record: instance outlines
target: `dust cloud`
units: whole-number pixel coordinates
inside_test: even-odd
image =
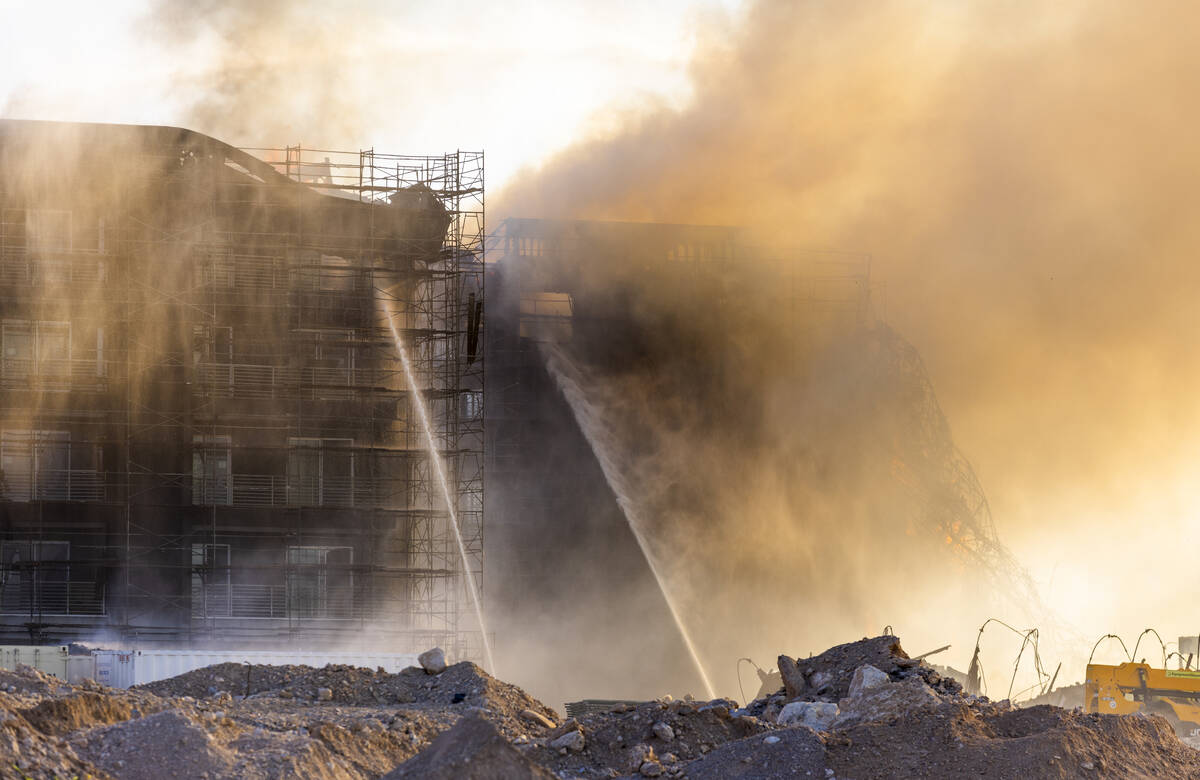
[[[189,96],[183,101],[180,124],[239,146],[302,142],[308,148],[357,149],[370,130],[383,122],[389,83],[379,83],[379,69],[370,58],[390,58],[395,69],[406,64],[384,44],[374,20],[380,19],[381,10],[368,0],[333,5],[315,2],[207,0],[159,0],[140,22],[145,31],[175,51],[172,61],[180,63],[176,78],[180,93]]]
[[[733,30],[711,30],[692,67],[696,98],[682,111],[649,109],[612,135],[585,141],[501,192],[495,215],[747,225],[762,242],[861,251],[873,256],[874,310],[920,350],[959,445],[971,459],[991,500],[999,532],[1036,579],[1049,603],[1088,636],[1158,626],[1165,637],[1196,631],[1186,623],[1192,569],[1183,545],[1162,543],[1187,531],[1198,507],[1190,476],[1199,460],[1196,293],[1200,272],[1189,257],[1198,237],[1191,191],[1200,159],[1195,143],[1195,7],[1185,3],[1125,4],[1004,2],[958,3],[898,2],[757,2]],[[638,413],[677,427],[670,436],[654,434],[656,465],[686,507],[688,486],[710,484],[693,548],[678,548],[672,579],[687,591],[694,634],[727,637],[707,648],[710,658],[732,659],[736,644],[758,655],[821,649],[833,628],[865,635],[893,622],[911,651],[954,641],[953,664],[965,668],[974,632],[994,603],[974,570],[936,561],[888,517],[882,467],[869,445],[888,436],[887,417],[845,418],[838,398],[863,387],[856,358],[847,365],[836,350],[826,354],[822,381],[799,384],[784,371],[739,381],[748,414],[762,426],[761,436],[742,436],[742,423],[690,409],[685,395],[671,418],[657,382],[679,383],[669,364],[607,383],[609,409],[648,398]],[[796,446],[814,441],[814,429],[841,485],[831,487],[826,472],[797,458]],[[789,624],[786,647],[731,636],[771,622]],[[1065,680],[1082,676],[1078,647],[1063,648]],[[1152,564],[1130,560],[1132,549],[1154,550]],[[703,325],[687,331],[705,350]],[[704,319],[704,301],[693,301],[694,322]],[[771,333],[769,321],[748,334]]]

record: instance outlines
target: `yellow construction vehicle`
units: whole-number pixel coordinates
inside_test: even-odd
[[[1140,711],[1163,716],[1181,736],[1200,736],[1200,671],[1186,670],[1154,669],[1145,663],[1127,662],[1116,666],[1096,664],[1087,664],[1084,697],[1086,712],[1113,714],[1128,714]]]

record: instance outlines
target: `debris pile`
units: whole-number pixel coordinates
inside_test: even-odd
[[[885,636],[842,645],[810,659],[779,658],[783,689],[741,707],[732,700],[659,699],[562,720],[553,710],[468,663],[447,665],[439,652],[400,673],[332,665],[322,668],[218,665],[129,690],[108,689],[89,681],[73,686],[26,667],[0,675],[0,776],[120,778],[196,777],[271,780],[300,776],[331,780],[423,778],[689,778],[693,779],[795,777],[831,778],[936,777],[1200,777],[1200,753],[1181,743],[1165,720],[1154,716],[1095,715],[1044,705],[1022,709],[963,693],[959,683],[904,653],[895,637]]]

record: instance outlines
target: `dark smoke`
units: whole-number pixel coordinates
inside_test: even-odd
[[[1183,554],[1161,549],[1153,583],[1142,568],[1121,566],[1124,544],[1160,547],[1163,536],[1181,533],[1196,509],[1189,478],[1196,459],[1198,374],[1193,299],[1200,273],[1190,257],[1196,230],[1190,191],[1200,157],[1192,140],[1195,114],[1194,6],[1171,2],[1136,8],[1120,4],[829,2],[756,2],[725,45],[699,52],[694,63],[695,100],[682,111],[647,111],[614,136],[574,147],[505,191],[499,211],[514,215],[748,225],[762,240],[869,252],[883,290],[875,299],[890,323],[920,348],[954,428],[994,499],[1000,533],[1016,542],[1058,609],[1079,621],[1087,633],[1173,623],[1183,619],[1191,567]],[[921,554],[906,560],[912,579],[879,583],[871,571],[892,526],[841,524],[845,517],[879,517],[842,502],[846,495],[877,504],[880,495],[851,480],[833,503],[802,494],[811,483],[778,484],[777,471],[725,465],[735,470],[716,541],[730,545],[782,507],[811,506],[803,528],[817,529],[797,553],[796,566],[826,573],[817,589],[793,595],[812,618],[859,605],[861,633],[877,630],[868,620],[921,621],[932,645],[937,616],[913,594],[948,593],[964,609],[947,639],[968,654],[970,627],[986,617],[961,589],[978,578],[976,571],[931,575]],[[781,395],[750,396],[755,411],[784,411],[782,431],[797,430],[787,412],[842,409],[836,384],[809,391],[783,382]],[[796,457],[786,440],[748,439],[753,465]],[[870,436],[849,419],[845,431],[830,427],[830,445],[853,459]],[[763,572],[731,565],[727,582],[754,582]],[[688,469],[709,456],[688,437]],[[717,456],[728,459],[722,434],[711,435]],[[819,628],[797,628],[796,638],[814,638]],[[755,592],[776,599],[766,577]],[[637,392],[618,383],[614,398]],[[722,614],[707,601],[699,614]]]
[[[999,540],[970,466],[956,449],[919,357],[903,339],[859,309],[854,275],[810,276],[819,272],[845,274],[855,265],[791,254],[792,269],[746,247],[722,261],[662,261],[647,247],[628,248],[602,239],[613,227],[592,223],[564,266],[539,277],[531,259],[522,280],[530,289],[570,289],[575,313],[571,341],[544,347],[549,372],[557,378],[627,517],[636,529],[720,691],[736,691],[733,662],[741,654],[768,660],[783,647],[818,649],[840,638],[901,623],[919,640],[977,620],[975,611],[1003,606],[1034,614],[1041,609],[1032,587]],[[650,642],[630,651],[625,636],[612,637],[600,648],[571,645],[615,592],[603,584],[577,591],[569,608],[556,613],[556,642],[547,642],[580,666],[593,667],[592,655],[651,656]],[[588,548],[592,559],[630,554],[612,544]],[[532,592],[536,608],[517,602],[540,616],[561,606]],[[592,685],[627,685],[643,668]],[[626,630],[643,637],[649,612],[642,612]],[[591,515],[589,499],[581,495],[572,523]],[[642,678],[643,696],[666,681]],[[655,630],[671,633],[670,619],[662,615]],[[555,669],[553,657],[538,659],[539,670]],[[586,564],[579,561],[566,576],[573,582]],[[687,655],[680,649],[674,664],[687,669]],[[935,585],[955,581],[953,592]]]

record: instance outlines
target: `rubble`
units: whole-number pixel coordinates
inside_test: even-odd
[[[555,722],[544,715],[532,709],[526,708],[521,713],[521,717],[527,720],[531,721],[548,729],[554,729],[556,726]]]
[[[814,702],[794,701],[786,704],[776,717],[776,723],[782,726],[801,725],[809,727],[819,731],[826,730],[839,715],[839,705],[823,702]]]
[[[462,718],[453,728],[444,732],[415,757],[383,776],[384,780],[402,780],[409,778],[426,780],[552,780],[556,775],[534,763],[520,753],[487,721],[476,714]]]
[[[889,683],[892,679],[885,673],[868,664],[864,664],[856,669],[851,679],[847,697],[853,699],[861,696],[869,690]]]
[[[190,777],[205,775],[216,777],[231,775],[237,763],[236,753],[224,745],[214,732],[180,712],[167,710],[146,717],[98,729],[87,737],[73,740],[72,744],[78,756],[114,776],[134,780],[157,780],[162,777],[164,756],[155,750],[146,748],[155,745],[170,746],[170,767],[179,775]]]
[[[445,670],[447,666],[444,655],[444,651],[440,648],[434,648],[418,655],[418,662],[427,674],[436,675],[440,674]]]
[[[819,734],[807,728],[780,729],[767,738],[749,737],[722,745],[686,767],[686,777],[690,780],[724,780],[728,778],[749,778],[804,777],[825,779],[826,775],[825,749]],[[775,738],[775,742],[766,742],[770,738]]]
[[[840,712],[830,725],[835,729],[843,729],[859,723],[889,723],[900,718],[917,716],[937,709],[941,701],[920,678],[908,678],[897,682],[889,682],[863,691],[857,695],[844,699],[839,707]]]
[[[1091,715],[1044,705],[1023,709],[964,694],[957,683],[926,664],[906,657],[896,637],[879,637],[836,647],[816,657],[786,660],[781,689],[740,708],[733,700],[662,699],[618,706],[562,721],[556,712],[467,662],[448,666],[438,675],[416,667],[397,674],[351,667],[265,667],[223,664],[129,690],[109,689],[90,681],[73,686],[28,668],[0,674],[0,763],[21,777],[158,778],[167,766],[179,776],[263,780],[302,777],[335,780],[390,778],[635,778],[897,777],[1200,777],[1200,753],[1180,741],[1165,721],[1155,716]]]
[[[550,742],[549,746],[554,749],[563,750],[568,750],[574,752],[580,752],[585,748],[586,740],[581,730],[571,730]]]

